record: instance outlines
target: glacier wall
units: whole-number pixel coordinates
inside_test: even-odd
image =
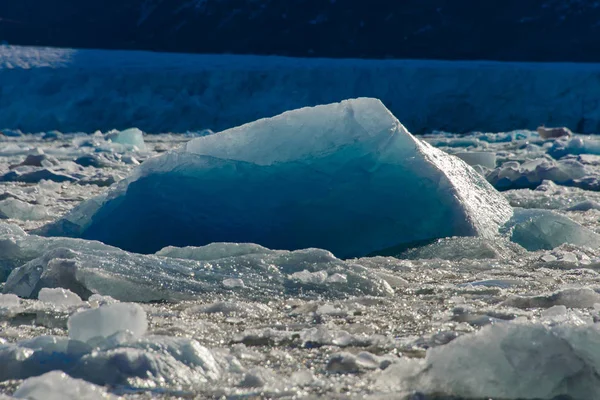
[[[0,127],[32,132],[56,129],[64,132],[121,129],[136,126],[147,132],[180,132],[207,128],[221,130],[261,118],[274,116],[286,110],[335,102],[348,98],[377,97],[414,133],[423,133],[433,130],[461,131],[503,131],[525,128],[533,129],[542,124],[567,126],[575,131],[590,133],[600,131],[600,64],[464,62],[399,60],[358,60],[302,59],[260,56],[200,55],[168,54],[145,52],[59,49],[0,46]]]

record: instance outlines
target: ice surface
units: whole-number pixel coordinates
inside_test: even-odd
[[[103,388],[89,383],[80,379],[73,379],[63,372],[53,371],[37,377],[33,377],[26,380],[20,385],[13,395],[16,398],[20,398],[32,400],[100,400],[117,399],[117,397],[107,393]]]
[[[422,133],[437,129],[465,132],[476,130],[505,131],[524,128],[535,129],[541,123],[582,129],[587,132],[596,132],[600,122],[600,113],[593,103],[599,88],[595,79],[600,67],[593,64],[568,64],[424,61],[398,60],[354,60],[216,55],[192,55],[139,52],[33,48],[0,46],[0,86],[5,100],[1,103],[0,126],[34,132],[55,129],[65,132],[121,129],[136,126],[147,132],[183,132],[207,128],[221,130],[293,109],[363,96],[380,98],[413,132]]]
[[[424,361],[411,360],[400,362],[389,367],[378,380],[378,384],[388,390],[401,392],[414,390],[428,394],[450,394],[461,398],[548,399],[564,396],[577,400],[600,398],[598,391],[600,380],[595,372],[600,366],[600,354],[597,349],[600,338],[600,328],[595,324],[579,326],[568,324],[560,325],[553,328],[537,324],[502,323],[486,327],[475,334],[460,337],[446,345],[429,349]]]
[[[600,155],[600,140],[590,137],[586,138],[578,137],[567,139],[563,139],[555,141],[552,147],[548,150],[548,154],[557,159],[558,159],[567,155],[576,155],[587,154]]]
[[[109,134],[108,137],[112,142],[127,145],[134,146],[138,149],[143,151],[147,150],[143,137],[143,132],[137,128],[131,128],[125,130],[112,133]]]
[[[571,220],[567,217],[549,210],[521,209],[515,209],[514,215],[504,228],[510,236],[511,240],[531,251],[546,249],[552,249],[566,243],[595,248],[600,247],[600,235]]]
[[[499,226],[510,218],[512,210],[504,198],[470,167],[460,160],[450,156],[413,137],[379,101],[374,99],[356,99],[333,104],[297,110],[187,142],[186,148],[147,161],[128,178],[104,197],[85,203],[63,219],[38,231],[51,235],[75,235],[104,242],[127,250],[148,253],[169,245],[203,245],[213,242],[253,242],[270,248],[291,250],[314,247],[326,249],[341,257],[359,256],[446,236],[472,236],[495,237]]]
[[[29,204],[20,200],[11,198],[0,201],[0,217],[23,220],[47,220],[51,217],[46,208],[42,206]]]
[[[120,385],[129,388],[151,389],[160,385],[164,391],[181,389],[183,385],[187,387],[201,385],[221,378],[223,371],[236,362],[235,358],[214,354],[195,340],[162,336],[147,336],[138,339],[125,335],[113,335],[105,340],[95,341],[95,347],[62,337],[44,336],[11,344],[0,345],[0,361],[5,368],[0,368],[0,380],[24,379],[54,370],[64,371],[74,378],[78,378],[101,385]],[[64,382],[68,385],[74,382]]]
[[[584,165],[576,160],[570,159],[556,161],[546,158],[537,158],[539,159],[529,160],[521,164],[518,161],[505,163],[494,170],[487,177],[488,181],[497,188],[501,190],[524,188],[535,188],[541,184],[545,179],[556,183],[573,185],[577,179],[585,177],[588,173]]]
[[[487,168],[492,169],[496,168],[496,154],[492,152],[460,152],[453,154],[460,158],[468,164],[472,166],[478,165],[483,166]]]
[[[0,308],[12,308],[17,307],[20,305],[20,301],[19,297],[13,294],[0,294]]]
[[[132,301],[172,300],[189,298],[202,293],[230,291],[230,286],[224,285],[225,280],[234,279],[236,291],[242,290],[247,296],[267,296],[273,293],[294,293],[299,290],[308,293],[313,290],[335,296],[353,294],[390,295],[393,291],[386,281],[362,265],[337,259],[329,252],[317,249],[299,250],[294,252],[269,250],[259,246],[215,243],[201,248],[165,249],[159,253],[166,256],[132,254],[97,242],[66,238],[45,238],[27,234],[12,225],[0,224],[0,248],[0,271],[9,276],[3,289],[4,293],[15,293],[22,297],[35,298],[42,287],[60,287],[68,289],[85,299],[94,293],[111,296],[119,300]],[[321,283],[307,282],[295,278],[293,274],[307,270],[323,278]]]
[[[76,294],[67,289],[59,288],[42,288],[38,295],[38,299],[45,302],[50,303],[56,306],[77,306],[82,304],[81,298]]]
[[[121,331],[128,331],[132,333],[134,337],[140,337],[146,333],[148,326],[146,314],[142,307],[133,303],[117,303],[79,312],[71,316],[68,321],[69,338],[85,342],[98,337],[106,338]]]

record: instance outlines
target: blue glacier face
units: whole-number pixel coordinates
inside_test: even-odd
[[[166,246],[204,245],[213,242],[252,242],[274,249],[290,250],[314,247],[330,250],[338,257],[351,257],[384,252],[393,252],[408,245],[448,236],[495,236],[500,226],[512,217],[512,209],[504,198],[467,164],[413,137],[378,100],[365,98],[292,111],[188,142],[185,147],[147,161],[129,177],[103,196],[82,204],[61,220],[42,229],[41,233],[49,235],[69,235],[98,240],[127,250],[144,253],[154,252]]]

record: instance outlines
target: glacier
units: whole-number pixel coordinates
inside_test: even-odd
[[[542,123],[554,126],[566,126],[577,132],[591,133],[600,130],[600,114],[597,97],[600,82],[595,78],[600,70],[599,64],[466,62],[462,61],[319,59],[249,56],[166,54],[136,51],[110,51],[0,46],[0,128],[20,129],[26,132],[57,130],[64,132],[92,132],[96,130],[124,129],[135,126],[146,132],[183,132],[205,129],[222,130],[298,108],[341,101],[348,98],[378,97],[414,133],[427,133],[435,129],[457,132],[480,130],[498,132],[524,128],[535,129]]]
[[[398,253],[400,248],[447,236],[482,236],[490,238],[498,234],[498,228],[512,217],[512,209],[502,195],[492,188],[485,179],[460,159],[449,156],[411,135],[378,99],[360,98],[333,104],[295,110],[218,133],[193,139],[182,148],[148,160],[109,192],[82,204],[65,217],[40,229],[37,233],[52,236],[74,236],[98,241],[130,251],[149,254],[167,246],[200,246],[215,242],[251,242],[273,249],[292,250],[315,247],[328,250],[343,258],[362,256],[377,252]]]

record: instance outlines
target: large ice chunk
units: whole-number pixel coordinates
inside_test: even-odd
[[[324,248],[341,257],[360,256],[412,243],[450,236],[477,236],[492,237],[497,234],[498,226],[510,219],[512,210],[507,201],[467,164],[413,137],[378,99],[361,98],[332,104],[296,110],[190,141],[184,148],[147,161],[128,178],[105,196],[83,204],[57,223],[45,227],[40,232],[49,235],[69,234],[88,239],[96,239],[127,250],[145,253],[156,251],[166,246],[204,245],[213,242],[250,242],[277,249]]]
[[[98,337],[105,338],[121,331],[128,331],[132,333],[134,337],[140,337],[147,331],[148,325],[146,314],[142,307],[134,303],[117,303],[79,312],[71,316],[68,321],[69,338],[85,342]]]
[[[600,329],[597,324],[580,326],[566,324],[551,328],[540,324],[502,323],[486,327],[477,333],[460,337],[446,345],[429,349],[424,360],[404,360],[388,368],[378,379],[378,385],[381,389],[395,391],[418,391],[422,393],[455,398],[534,399],[548,399],[565,398],[582,400],[599,399],[600,379],[596,373],[600,365],[600,353],[598,345],[600,338]]]

